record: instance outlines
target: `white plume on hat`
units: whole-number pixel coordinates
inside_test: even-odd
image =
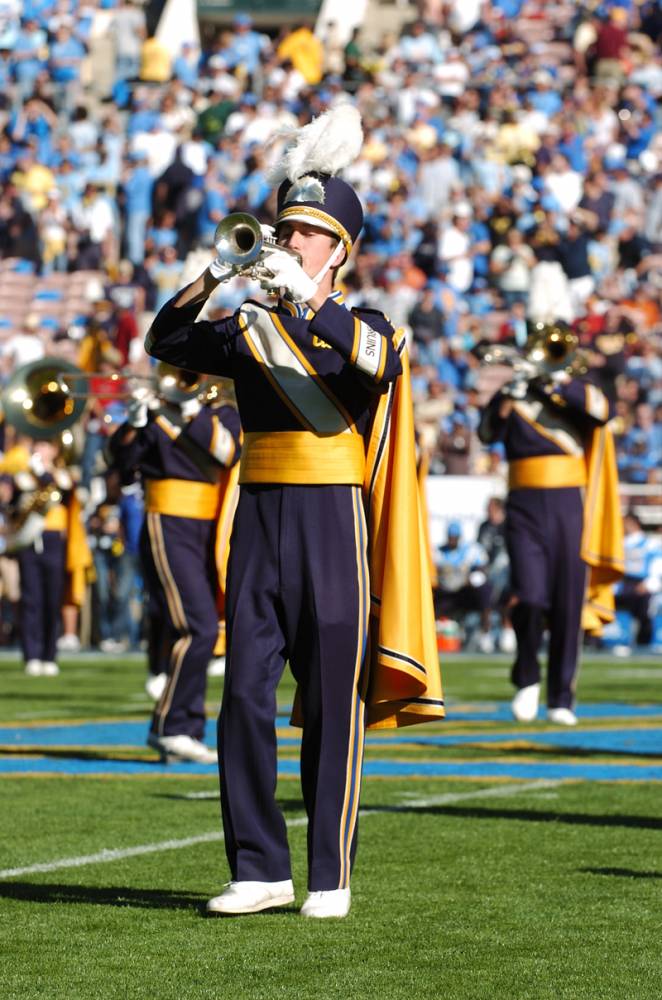
[[[274,186],[287,178],[293,182],[298,178],[311,173],[320,173],[334,175],[354,161],[359,155],[363,141],[363,134],[360,114],[356,107],[347,101],[335,105],[303,127],[278,133],[290,141],[280,161],[273,166],[268,175],[268,181]]]

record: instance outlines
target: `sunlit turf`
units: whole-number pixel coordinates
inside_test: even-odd
[[[0,997],[10,1000],[74,1000],[238,998],[437,1000],[656,1000],[662,993],[660,926],[662,799],[660,784],[374,779],[365,780],[352,911],[346,921],[304,921],[293,906],[282,912],[234,919],[205,918],[204,903],[228,877],[220,834],[216,775],[188,776],[181,766],[162,776],[113,778],[3,776],[0,780],[2,841],[1,870],[51,863],[51,870],[0,877]],[[64,659],[60,678],[25,678],[16,660],[0,661],[0,724],[40,724],[48,720],[135,719],[147,725],[150,703],[143,693],[144,667],[141,659]],[[445,661],[444,676],[450,719],[441,725],[411,728],[412,743],[396,748],[370,744],[367,756],[432,761],[460,757],[573,760],[578,754],[561,747],[526,747],[511,723],[453,721],[453,709],[469,703],[501,702],[510,696],[507,662],[494,659]],[[587,660],[581,673],[580,702],[661,703],[662,662],[652,659],[637,662]],[[305,829],[298,780],[283,779],[278,794],[288,822],[298,907],[306,891]],[[62,860],[205,835],[215,839],[182,847],[75,867],[58,867]],[[476,745],[448,748],[417,744],[415,737],[429,733],[475,733]],[[495,731],[510,735],[516,748],[480,744],[480,737]],[[209,686],[210,716],[218,705],[223,681],[212,679]],[[285,711],[294,688],[286,677],[278,700]],[[616,723],[588,721],[588,727],[607,728]],[[283,756],[296,757],[296,747],[287,747]]]

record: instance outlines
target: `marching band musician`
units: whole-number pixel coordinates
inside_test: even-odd
[[[213,763],[218,755],[204,743],[207,668],[219,638],[219,609],[217,602],[222,555],[217,556],[216,545],[236,494],[237,471],[231,472],[239,459],[241,430],[237,409],[228,402],[216,407],[199,401],[196,393],[177,401],[141,387],[128,407],[128,420],[112,435],[108,447],[111,465],[118,468],[124,480],[138,472],[142,478],[145,494],[145,518],[142,529],[140,551],[149,602],[148,615],[154,637],[162,639],[168,654],[167,679],[153,714],[147,742],[165,759]],[[197,374],[160,366],[161,379],[185,381],[194,387],[201,383]]]
[[[544,373],[533,368],[504,385],[489,402],[480,421],[479,436],[484,443],[503,442],[509,464],[509,490],[506,509],[506,539],[511,568],[511,614],[518,648],[511,678],[517,691],[511,705],[514,717],[521,722],[532,722],[538,715],[541,671],[538,656],[546,623],[549,629],[547,684],[547,718],[552,723],[571,726],[577,722],[574,706],[581,628],[598,632],[603,622],[613,619],[613,584],[622,573],[622,531],[613,440],[607,425],[614,407],[600,388],[560,367]],[[554,335],[565,334],[567,326],[560,321],[547,327]]]
[[[58,442],[54,440],[37,440],[32,443],[28,460],[23,468],[14,473],[14,494],[11,504],[10,528],[7,540],[7,553],[17,558],[20,584],[19,619],[20,640],[27,676],[55,676],[60,672],[56,659],[56,646],[61,624],[61,613],[64,602],[80,607],[84,600],[86,583],[92,564],[92,560],[71,473],[60,461]]]
[[[294,133],[274,182],[278,183],[276,246],[262,247],[259,275],[263,287],[279,297],[270,305],[248,300],[230,317],[214,322],[196,321],[200,308],[218,284],[235,273],[221,256],[159,312],[145,341],[148,352],[157,358],[234,378],[244,435],[240,474],[240,496],[231,540],[227,598],[228,654],[218,737],[223,822],[232,882],[206,905],[209,913],[238,914],[287,905],[294,899],[286,824],[274,798],[277,776],[276,689],[287,660],[299,685],[292,720],[302,726],[301,775],[308,825],[308,896],[300,912],[307,917],[344,917],[350,909],[350,875],[355,853],[364,728],[426,721],[443,715],[428,563],[417,489],[412,408],[404,340],[378,310],[348,310],[334,285],[336,271],[348,257],[362,227],[363,209],[353,188],[335,175],[358,154],[363,139],[358,111],[340,104]]]

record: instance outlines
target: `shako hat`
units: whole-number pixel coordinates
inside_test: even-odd
[[[304,221],[333,233],[341,241],[349,254],[363,224],[363,209],[359,198],[351,185],[335,175],[357,157],[361,148],[363,137],[359,112],[352,104],[343,102],[336,105],[307,125],[290,133],[290,141],[281,160],[271,171],[269,177],[272,183],[278,183],[276,227],[284,221]]]

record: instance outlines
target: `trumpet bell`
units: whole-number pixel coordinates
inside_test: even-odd
[[[51,440],[76,423],[81,416],[85,406],[84,400],[73,399],[62,384],[62,372],[74,376],[82,374],[76,366],[59,358],[46,357],[22,366],[14,372],[2,393],[2,404],[5,420],[19,432],[37,440]]]
[[[224,217],[218,224],[215,231],[213,241],[218,256],[225,264],[239,269],[255,262],[260,254],[264,240],[260,225],[256,218],[247,213],[237,212]]]

